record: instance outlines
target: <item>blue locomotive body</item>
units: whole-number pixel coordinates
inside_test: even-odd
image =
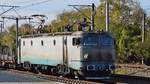
[[[40,69],[40,72],[44,70],[52,73],[63,74],[72,74],[76,75],[81,76],[88,79],[91,77],[99,77],[108,74],[110,74],[111,71],[115,69],[115,47],[114,40],[112,36],[109,32],[102,32],[98,33],[94,32],[85,32],[77,31],[79,32],[69,33],[65,33],[47,34],[35,35],[23,36],[19,38],[20,46],[19,44],[18,53],[18,64],[22,64],[22,67],[26,67],[30,69]]]

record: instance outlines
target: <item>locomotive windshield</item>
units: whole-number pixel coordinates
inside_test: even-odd
[[[113,43],[112,37],[104,35],[103,35],[101,36],[100,37],[100,45],[112,45]]]
[[[83,40],[83,45],[96,46],[98,43],[98,39],[96,35],[91,35],[93,36],[85,36]]]

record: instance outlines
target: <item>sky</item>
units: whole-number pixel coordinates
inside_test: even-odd
[[[150,8],[150,0],[138,0],[143,8],[146,9],[146,8]]]
[[[14,9],[21,15],[30,16],[30,15],[37,14],[43,14],[47,16],[48,16],[48,17],[50,21],[56,18],[56,16],[64,11],[68,11],[73,10],[73,8],[68,6],[70,4],[89,4],[87,5],[94,3],[97,5],[99,4],[99,0],[7,0],[7,3],[6,0],[0,0],[0,4],[3,5],[3,4],[17,6],[21,6],[17,8]],[[8,15],[6,14],[10,15],[10,13],[14,15],[15,11],[13,10],[9,12],[4,15]],[[44,1],[48,1],[46,2],[41,4],[37,4],[37,3],[42,2]],[[5,8],[6,11],[9,8]],[[2,12],[4,11],[2,10],[1,10]],[[15,15],[17,15],[16,13]]]
[[[57,18],[56,17],[56,16],[64,11],[69,11],[74,10],[73,8],[68,6],[70,4],[74,4],[83,5],[90,4],[94,3],[97,7],[100,3],[100,0],[0,0],[0,5],[6,5],[17,6],[21,6],[19,7],[14,9],[4,14],[4,15],[8,15],[23,16],[30,16],[36,14],[42,14],[47,16],[49,18],[45,21],[49,22]],[[140,3],[142,7],[142,8],[146,9],[146,12],[150,13],[149,10],[150,12],[150,0],[138,0]],[[5,11],[10,8],[3,7],[3,9],[1,6],[0,10],[0,14],[1,13]],[[11,20],[7,20],[8,23]],[[13,21],[11,22],[16,22],[14,21]],[[39,4],[40,3],[42,4]]]

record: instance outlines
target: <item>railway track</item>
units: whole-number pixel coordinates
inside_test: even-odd
[[[100,83],[88,81],[81,80],[73,79],[69,79],[67,78],[54,76],[50,75],[42,74],[38,74],[26,71],[15,70],[13,69],[8,69],[8,70],[16,73],[25,74],[32,75],[42,79],[50,80],[51,81],[58,82],[66,84],[100,84]]]
[[[150,84],[150,77],[146,77],[134,76],[124,75],[116,74],[112,74],[111,77],[111,81],[116,81],[121,83],[134,84]]]
[[[15,70],[13,69],[7,69],[10,71],[16,73],[25,74],[26,76],[26,74],[35,76],[39,78],[48,80],[56,82],[58,82],[66,84],[100,84],[101,82],[106,83],[113,84],[111,83],[115,83],[119,84],[117,83],[121,84],[119,83],[135,84],[150,84],[150,77],[146,77],[134,76],[127,75],[113,74],[110,76],[110,79],[104,80],[99,80],[95,82],[94,80],[93,82],[91,81],[80,80],[74,79],[69,79],[67,78],[54,76],[50,75],[42,74],[38,74],[26,71]]]

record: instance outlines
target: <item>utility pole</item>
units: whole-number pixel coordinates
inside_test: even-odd
[[[29,28],[31,28],[31,19],[33,18],[29,18],[28,22],[29,20]]]
[[[0,21],[0,28],[1,28],[0,30],[2,33],[3,29],[3,21]]]
[[[144,43],[145,37],[145,22],[146,14],[144,12],[143,14],[142,27],[142,43]],[[143,65],[144,63],[144,57],[142,55],[141,62]]]
[[[93,2],[92,4],[92,8],[91,15],[92,13],[91,18],[91,31],[95,32],[94,31],[94,22],[95,10],[95,6]]]
[[[145,18],[146,16],[144,12],[143,16],[142,25],[142,43],[144,43],[145,37]]]
[[[4,19],[3,17],[1,22],[0,20],[0,29],[1,27],[0,31],[3,32],[4,26]]]
[[[3,24],[2,28],[4,29],[4,18],[2,18],[2,23],[3,21],[2,25]]]
[[[2,33],[2,23],[0,23],[1,31]]]
[[[17,18],[15,18],[16,22],[16,57],[15,62],[17,62],[18,56],[20,58],[18,54],[18,44],[19,38],[18,40],[19,30],[18,32],[19,28],[19,19]]]
[[[106,0],[106,32],[109,32],[109,4],[108,0]]]
[[[20,43],[18,43],[19,29],[19,20],[32,19],[32,18],[24,16],[25,17],[19,17],[9,16],[5,16],[1,18],[6,19],[4,18],[9,19],[17,20],[16,21],[16,54],[15,61],[17,64],[17,58],[20,58],[18,54],[18,44]],[[20,61],[19,59],[18,63]]]

